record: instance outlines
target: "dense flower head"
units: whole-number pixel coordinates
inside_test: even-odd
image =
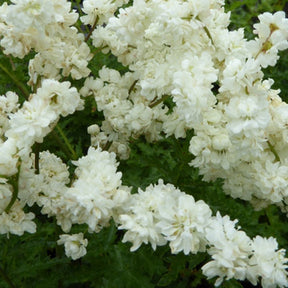
[[[84,37],[73,25],[77,20],[78,14],[71,10],[71,3],[64,0],[54,1],[24,0],[19,1],[12,1],[13,4],[9,5],[5,2],[0,8],[2,14],[0,20],[0,35],[2,36],[0,44],[4,49],[4,54],[10,54],[16,57],[22,58],[26,55],[33,49],[36,51],[35,57],[30,60],[29,67],[30,80],[29,83],[32,86],[36,84],[40,77],[60,79],[61,74],[66,77],[70,75],[75,79],[80,79],[89,75],[90,70],[87,66],[92,57],[89,47],[84,41]]]
[[[96,21],[97,24],[102,24],[106,22],[109,18],[113,16],[117,9],[128,2],[128,0],[116,0],[118,1],[112,0],[84,0],[83,2],[83,6],[82,10],[86,15],[82,16],[81,19],[82,22],[87,25],[87,24],[94,25]]]
[[[0,24],[0,33],[5,36],[0,41],[1,46],[5,48],[4,52],[7,54],[12,54],[17,57],[23,58],[32,48],[39,50],[44,49],[45,45],[49,44],[50,40],[48,31],[54,30],[53,25],[66,25],[68,26],[74,24],[78,17],[78,15],[74,13],[70,13],[70,4],[64,0],[56,1],[44,0],[46,1],[38,0],[15,0],[8,6],[6,2],[0,7],[3,14]]]
[[[125,212],[119,216],[119,222],[120,224],[119,229],[123,229],[127,230],[122,241],[126,242],[128,241],[134,243],[130,249],[131,251],[135,251],[140,247],[142,243],[146,244],[150,243],[155,251],[157,245],[165,245],[167,242],[161,233],[161,228],[156,225],[161,218],[159,210],[171,209],[175,205],[175,201],[179,196],[180,191],[176,189],[173,185],[165,185],[162,180],[159,180],[158,184],[148,186],[145,191],[139,189],[137,194],[132,194],[128,203],[124,206]]]
[[[285,256],[285,250],[282,249],[278,250],[278,244],[275,238],[271,237],[267,239],[257,236],[253,239],[252,247],[253,251],[253,256],[249,260],[248,279],[256,286],[256,278],[261,276],[261,284],[263,288],[270,287],[287,287],[288,283],[287,277],[288,273],[286,269],[288,268],[287,264],[288,260]]]
[[[20,109],[12,113],[9,113],[9,128],[5,132],[5,136],[9,139],[15,139],[17,148],[22,150],[27,153],[31,147],[35,142],[42,142],[44,137],[52,130],[52,124],[56,123],[61,115],[66,116],[73,113],[78,109],[83,109],[83,101],[81,100],[76,88],[70,88],[70,82],[63,82],[61,83],[55,80],[49,79],[45,79],[40,87],[35,94],[31,94],[29,101],[25,101]]]
[[[87,154],[74,163],[77,167],[75,171],[76,178],[73,182],[70,188],[66,188],[60,199],[56,202],[54,207],[50,214],[56,214],[57,221],[65,232],[70,231],[72,224],[87,224],[90,232],[96,232],[100,231],[102,227],[109,225],[109,221],[113,215],[113,209],[116,209],[123,204],[126,200],[130,190],[126,189],[121,186],[121,172],[117,172],[117,165],[115,154],[90,147]]]
[[[119,72],[113,69],[110,69],[104,66],[99,72],[99,78],[94,79],[91,77],[87,78],[80,92],[84,97],[93,96],[97,104],[98,111],[103,111],[105,118],[100,129],[93,132],[90,128],[91,134],[91,145],[104,148],[110,142],[109,151],[114,152],[123,159],[127,159],[129,155],[129,138],[137,138],[141,135],[144,135],[148,141],[154,141],[161,138],[160,134],[162,130],[162,122],[166,115],[168,109],[156,104],[153,108],[153,102],[148,101],[147,99],[139,94],[139,88],[137,84],[136,73],[128,72],[121,76]]]
[[[120,225],[118,229],[123,229],[127,230],[123,239],[124,243],[128,241],[133,243],[131,251],[138,249],[142,243],[150,243],[154,250],[158,244],[163,246],[168,240],[172,253],[177,253],[182,251],[186,254],[193,253],[200,251],[205,251],[207,242],[204,235],[205,228],[211,216],[211,209],[202,201],[195,202],[193,197],[182,192],[170,184],[166,184],[160,179],[157,184],[148,186],[144,191],[139,189],[137,194],[131,195],[130,200],[125,206],[124,212],[119,218]]]
[[[206,226],[211,215],[211,211],[208,205],[201,200],[196,202],[192,196],[188,195],[181,195],[177,200],[177,202],[172,211],[163,210],[159,208],[160,220],[157,226],[161,228],[161,232],[169,242],[169,244],[172,253],[176,254],[182,251],[186,254],[192,253],[196,253],[200,251],[205,251],[207,242],[204,236],[205,226]]]
[[[1,156],[0,161],[0,174],[2,175],[11,176],[17,173],[18,169],[17,168],[19,161],[19,155],[17,155],[17,144],[16,140],[12,139],[9,139],[4,142],[0,144],[0,152]]]
[[[219,286],[225,277],[228,280],[232,278],[243,280],[246,278],[246,273],[249,257],[252,250],[251,247],[251,239],[242,231],[235,228],[236,221],[231,221],[228,216],[222,217],[219,212],[214,219],[212,218],[206,230],[206,237],[210,246],[208,252],[212,257],[213,260],[209,262],[202,267],[203,273],[209,278],[219,276],[215,283],[216,286]]]
[[[253,285],[257,285],[260,276],[261,278],[261,284],[263,288],[274,287],[286,287],[288,283],[287,272],[287,258],[285,258],[285,249],[278,250],[278,244],[275,238],[271,237],[269,239],[258,236],[252,239],[247,236],[244,232],[235,227],[236,221],[231,221],[228,216],[221,217],[218,212],[216,217],[212,218],[206,230],[206,237],[210,246],[208,252],[211,256],[213,260],[204,265],[202,268],[203,273],[209,278],[218,277],[214,286],[219,286],[225,278],[228,280],[232,278],[240,280],[248,279]]]
[[[265,42],[269,37],[269,42],[270,40],[273,45],[279,45],[281,49],[277,48],[280,50],[288,48],[287,47],[288,31],[288,21],[285,16],[285,12],[283,11],[279,11],[274,14],[273,14],[266,12],[260,15],[259,16],[260,23],[258,23],[254,24],[254,32],[259,38],[264,40]]]
[[[239,220],[230,220],[229,216],[222,217],[219,212],[213,217],[209,206],[201,200],[196,202],[193,197],[182,192],[170,184],[166,184],[160,179],[156,185],[149,185],[145,191],[139,189],[137,193],[131,195],[117,221],[119,225],[118,229],[126,229],[123,242],[132,242],[130,250],[135,251],[143,244],[150,243],[153,249],[168,242],[172,253],[178,253],[182,251],[186,254],[207,251],[213,259],[202,267],[203,274],[209,278],[217,277],[215,286],[219,286],[224,280],[234,279],[243,280],[248,279],[254,286],[260,280],[263,287],[274,287],[287,285],[287,260],[284,249],[277,251],[278,245],[277,241],[272,237],[268,239],[258,236],[252,239],[236,225]]]
[[[69,176],[68,167],[64,164],[60,158],[48,151],[43,151],[39,153],[39,164],[38,171],[36,171],[35,162],[35,154],[31,154],[31,156],[21,163],[19,179],[19,192],[18,196],[22,203],[25,203],[30,206],[36,203],[38,206],[43,207],[42,211],[46,210],[47,214],[49,209],[52,210],[51,203],[57,199],[61,199],[63,192],[67,189],[66,186],[70,181]]]

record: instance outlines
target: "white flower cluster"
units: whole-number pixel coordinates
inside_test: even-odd
[[[274,287],[287,287],[288,283],[287,272],[288,262],[288,258],[285,258],[285,249],[278,250],[278,245],[277,240],[271,237],[267,239],[259,236],[251,239],[242,231],[234,228],[237,221],[231,221],[228,216],[222,217],[218,212],[215,218],[213,216],[206,230],[206,238],[209,244],[208,252],[211,256],[213,260],[209,262],[202,267],[203,274],[209,278],[218,277],[215,283],[216,287],[220,285],[224,279],[228,280],[233,278],[239,280],[248,279],[253,285],[257,285],[259,278],[261,279],[261,284],[263,288]]]
[[[19,198],[30,206],[36,202],[38,206],[42,207],[42,213],[51,216],[55,216],[57,220],[57,224],[60,225],[64,232],[69,232],[71,228],[72,224],[87,224],[90,232],[99,232],[103,227],[108,225],[111,218],[127,199],[130,194],[130,188],[121,185],[122,172],[117,172],[117,168],[118,164],[115,158],[115,154],[90,147],[87,155],[72,163],[77,166],[75,173],[75,178],[69,187],[66,185],[70,182],[68,168],[59,158],[47,151],[40,153],[39,168],[39,174],[36,174],[31,162],[23,165],[20,177]]]
[[[3,133],[7,139],[0,147],[1,152],[3,155],[16,154],[16,149],[18,155],[27,155],[31,150],[31,146],[36,142],[42,142],[44,137],[52,130],[54,124],[56,124],[60,116],[66,116],[75,112],[75,110],[83,109],[83,100],[81,100],[76,88],[70,88],[71,83],[67,82],[61,83],[55,80],[49,79],[45,79],[40,87],[35,94],[30,94],[29,101],[25,101],[21,107],[17,111],[6,114],[6,120],[4,114],[3,118],[6,123],[6,129]],[[9,94],[9,98],[13,95],[13,102],[17,96],[13,94]],[[8,175],[7,171],[3,171],[1,174]],[[7,101],[5,96],[1,96],[4,100],[2,101]],[[4,152],[9,149],[11,153]],[[6,162],[7,166],[9,166],[10,162]]]
[[[186,254],[207,251],[213,260],[202,266],[203,273],[209,278],[218,277],[214,285],[219,286],[224,279],[248,280],[255,286],[261,277],[262,287],[287,287],[288,283],[287,272],[288,260],[285,256],[285,249],[278,250],[277,240],[271,237],[268,239],[258,236],[253,239],[249,238],[244,232],[235,227],[236,221],[231,221],[228,216],[221,217],[220,213],[213,217],[209,206],[201,200],[196,202],[193,197],[182,192],[170,184],[164,184],[161,179],[157,185],[150,185],[145,191],[139,190],[139,194],[132,194],[124,213],[119,218],[120,225],[119,229],[127,230],[122,241],[128,241],[133,243],[131,251],[138,249],[142,243],[150,243],[154,249],[159,245],[164,245],[168,240],[172,253],[178,253],[182,251]]]
[[[265,13],[259,16],[260,23],[254,25],[255,40],[245,40],[243,29],[228,31],[230,13],[225,13],[222,0],[135,0],[131,6],[119,9],[127,0],[83,1],[81,21],[92,28],[86,38],[74,27],[79,15],[71,10],[71,4],[65,0],[12,0],[9,6],[6,1],[0,7],[0,44],[5,54],[22,58],[33,49],[37,55],[29,62],[30,84],[35,92],[20,106],[16,93],[8,92],[0,97],[0,234],[22,234],[26,231],[32,233],[36,230],[33,213],[24,213],[23,207],[36,204],[42,208],[41,213],[54,217],[65,233],[69,233],[73,224],[87,224],[89,232],[98,232],[113,219],[125,233],[123,241],[132,242],[131,252],[138,249],[142,243],[151,243],[152,247],[169,243],[172,253],[193,254],[206,251],[211,255],[211,261],[203,266],[203,273],[209,278],[217,277],[216,285],[232,278],[240,280],[248,279],[253,285],[260,281],[263,287],[288,286],[285,250],[279,250],[276,239],[257,236],[252,240],[227,216],[213,215],[208,205],[161,181],[131,196],[129,187],[122,185],[121,172],[117,172],[116,154],[126,160],[129,156],[129,141],[142,135],[149,141],[157,141],[163,136],[186,137],[187,130],[195,130],[188,150],[195,156],[190,165],[198,168],[205,181],[224,178],[224,190],[233,197],[251,201],[257,209],[273,203],[288,211],[288,105],[279,98],[279,91],[272,89],[273,80],[264,78],[262,69],[277,63],[279,51],[288,48],[288,21],[283,12]],[[38,166],[31,147],[35,142],[41,143],[43,139],[55,126],[58,120],[84,107],[80,94],[85,97],[94,97],[98,111],[102,111],[105,119],[100,126],[92,124],[88,129],[92,142],[86,156],[72,162],[76,167],[73,180],[62,160],[48,151],[40,153]],[[96,51],[112,52],[129,72],[123,73],[103,66],[96,78],[89,77],[88,62],[93,58],[87,43],[90,36]],[[85,255],[88,241],[80,234],[62,234],[57,244],[64,244],[66,255],[75,260]],[[61,78],[70,76],[76,80],[86,78],[80,93],[67,81],[59,82]]]
[[[106,23],[109,19],[109,18],[113,16],[117,9],[123,5],[128,3],[128,0],[86,0],[84,1],[83,2],[83,6],[82,11],[88,15],[81,16],[81,20],[84,24],[93,26],[95,23],[100,24]]]
[[[37,52],[34,58],[30,62],[29,66],[30,76],[30,84],[36,84],[39,77],[60,79],[60,71],[63,76],[71,75],[75,79],[89,76],[90,70],[87,68],[88,62],[92,58],[89,47],[84,41],[84,35],[77,32],[76,27],[71,27],[77,20],[78,14],[74,12],[70,12],[72,4],[64,0],[14,0],[12,5],[8,5],[6,1],[0,8],[0,34],[2,37],[0,44],[4,49],[4,54],[11,54],[16,57],[22,58],[29,53],[32,48]]]
[[[288,48],[288,22],[284,12],[266,13],[259,16],[260,23],[254,25],[255,40],[245,40],[243,29],[228,31],[230,14],[224,12],[223,1],[210,0],[204,1],[163,1],[157,0],[149,1],[139,0],[133,1],[133,5],[120,10],[118,15],[110,18],[105,26],[97,26],[92,35],[93,44],[104,52],[111,51],[123,65],[128,66],[130,71],[121,77],[118,71],[105,68],[101,70],[97,79],[87,79],[81,92],[85,96],[93,94],[99,109],[104,111],[105,119],[101,127],[92,127],[89,131],[92,137],[92,145],[110,146],[110,151],[114,151],[124,158],[128,156],[127,139],[144,134],[149,141],[157,140],[163,131],[167,136],[174,134],[176,138],[185,137],[187,129],[194,129],[189,150],[195,157],[191,164],[198,168],[206,181],[224,178],[224,190],[233,197],[251,201],[256,208],[261,208],[272,203],[285,207],[288,200],[287,178],[288,162],[287,149],[288,145],[285,128],[287,124],[288,106],[278,95],[279,91],[271,89],[274,80],[265,80],[262,69],[270,65],[275,65],[279,57],[277,52]]]
[[[161,119],[164,124],[163,130],[169,135],[174,134],[178,137],[186,136],[185,130],[193,127],[202,120],[201,114],[205,111],[210,111],[212,106],[216,103],[216,98],[211,90],[212,84],[217,81],[218,68],[214,61],[215,48],[209,31],[213,29],[207,26],[212,25],[216,34],[222,34],[228,24],[229,15],[224,13],[224,8],[221,7],[221,1],[145,1],[139,0],[133,2],[132,6],[119,10],[119,16],[110,18],[105,27],[98,26],[92,34],[93,44],[106,52],[111,51],[123,65],[128,66],[133,73],[136,82],[132,90],[136,94],[133,98],[133,104],[136,97],[142,99],[143,104],[153,109],[156,115],[164,110],[166,117]],[[171,114],[166,113],[167,108],[163,104],[163,99],[173,99],[175,106]],[[216,23],[216,19],[224,23]]]
[[[1,225],[0,226],[0,234],[7,234],[8,237],[10,233],[13,234],[18,235],[20,236],[24,234],[24,232],[35,233],[36,231],[36,224],[32,221],[35,217],[35,216],[32,212],[26,213],[23,210],[23,205],[19,202],[21,201],[16,201],[8,212],[4,211],[1,209],[0,221]],[[8,187],[3,187],[2,184],[0,188],[1,198],[1,203],[4,195],[5,198],[4,192],[3,194],[2,188],[4,190]],[[9,204],[3,200],[3,204],[5,203]]]
[[[110,220],[113,215],[114,211],[124,203],[130,194],[130,189],[121,185],[122,172],[117,172],[117,164],[115,154],[90,147],[87,155],[74,162],[77,167],[75,172],[76,180],[72,183],[71,187],[67,189],[63,196],[58,207],[54,205],[53,208],[57,213],[56,217],[58,222],[64,231],[69,231],[72,223],[80,224],[87,223],[90,232],[99,232],[102,227],[109,225]]]
[[[1,234],[12,233],[21,235],[24,231],[35,232],[35,224],[29,220],[34,218],[33,213],[24,214],[22,208],[26,204],[26,200],[19,203],[17,199],[13,206],[9,207],[9,203],[14,201],[12,195],[16,195],[19,184],[31,189],[30,194],[35,189],[39,189],[39,186],[29,186],[29,178],[22,182],[21,177],[25,174],[25,162],[31,163],[30,154],[32,149],[32,145],[36,142],[42,142],[44,137],[51,131],[61,115],[66,116],[75,112],[76,109],[82,109],[83,104],[77,91],[75,88],[70,88],[70,82],[61,82],[54,80],[47,79],[42,81],[42,85],[35,94],[31,94],[29,101],[25,101],[21,107],[18,102],[18,97],[15,93],[9,92],[6,95],[0,96],[1,114],[0,119],[2,128],[0,138],[0,190],[1,207],[3,206],[1,217],[10,217],[10,222],[20,223],[23,228],[13,228],[13,224],[7,224],[7,219],[0,222],[0,227]],[[23,164],[22,170],[24,172],[20,177],[18,171]],[[12,185],[7,179],[12,177]],[[11,209],[8,212],[7,207]],[[37,197],[36,193],[33,197]]]
[[[70,186],[66,186],[70,183],[68,168],[59,158],[47,151],[40,153],[39,166],[39,173],[37,174],[33,165],[34,161],[27,161],[21,165],[19,184],[19,197],[22,203],[27,203],[30,207],[35,203],[42,208],[41,213],[50,216],[54,216],[64,232],[70,232],[72,224],[87,224],[90,233],[95,232],[99,232],[103,227],[109,225],[112,216],[117,219],[119,213],[123,210],[122,206],[128,199],[130,195],[130,188],[121,185],[121,180],[122,174],[116,170],[118,165],[116,161],[115,154],[90,147],[87,155],[72,163],[77,166],[75,173],[75,178]],[[80,258],[86,254],[87,239],[83,239],[82,233],[75,235],[61,235],[58,244],[64,244],[66,255],[74,260]],[[11,196],[11,192],[6,189],[6,198]],[[1,202],[6,208],[7,200]]]
[[[145,135],[146,139],[150,141],[155,141],[160,139],[160,134],[162,130],[162,123],[166,116],[168,109],[164,109],[159,106],[153,108],[150,102],[145,97],[141,96],[135,86],[136,84],[135,73],[128,72],[122,76],[115,70],[104,67],[99,71],[99,79],[87,78],[83,87],[79,92],[84,96],[93,95],[97,104],[97,109],[103,112],[105,119],[102,123],[101,129],[94,125],[89,127],[87,131],[91,134],[92,146],[106,147],[107,143],[111,143],[109,151],[115,152],[123,159],[129,158],[129,141],[131,137],[135,139],[141,135]]]
[[[138,249],[142,243],[146,243],[150,242],[154,250],[157,245],[165,245],[169,240],[172,253],[178,253],[182,250],[186,254],[205,250],[206,243],[203,232],[211,216],[211,212],[209,206],[202,201],[195,202],[193,197],[182,192],[170,184],[165,185],[161,179],[157,186],[150,185],[144,192],[140,188],[138,193],[132,195],[126,205],[124,214],[119,216],[119,221],[121,225],[118,229],[123,229],[127,230],[123,240],[124,242],[129,241],[133,243],[131,251]]]

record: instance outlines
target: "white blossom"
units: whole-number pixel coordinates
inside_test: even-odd
[[[64,244],[65,249],[65,253],[67,257],[71,257],[74,261],[86,255],[87,251],[86,252],[86,248],[88,244],[88,240],[84,238],[83,239],[84,235],[83,233],[80,233],[76,234],[71,234],[73,235],[64,234],[60,235],[60,239],[57,242],[58,246]]]
[[[23,210],[22,204],[17,200],[16,200],[9,211],[5,211],[0,214],[0,234],[7,234],[8,237],[10,233],[13,234],[20,236],[24,234],[24,232],[35,233],[36,231],[36,224],[32,221],[35,217],[35,216],[32,212],[26,213]]]
[[[240,280],[244,280],[246,277],[246,272],[250,255],[252,250],[251,247],[251,239],[242,231],[234,228],[237,221],[231,221],[228,216],[221,217],[220,213],[217,213],[216,217],[212,218],[206,230],[206,237],[210,247],[207,252],[212,256],[213,260],[209,262],[202,267],[203,274],[209,278],[218,277],[215,283],[215,286],[219,286],[225,278],[228,280],[234,278]]]
[[[271,237],[267,239],[259,236],[257,236],[253,239],[252,246],[253,252],[253,256],[249,259],[248,278],[251,283],[255,285],[257,284],[258,277],[261,277],[261,283],[262,287],[266,288],[271,287],[287,287],[288,283],[287,274],[288,274],[286,269],[288,268],[287,264],[288,260],[285,256],[285,250],[283,249],[278,250],[278,244],[275,238]]]

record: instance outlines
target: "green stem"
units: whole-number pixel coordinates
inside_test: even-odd
[[[74,4],[77,8],[78,9],[76,9],[78,14],[81,16],[83,15],[83,14],[80,4],[81,1],[71,1],[72,3],[72,9]]]
[[[67,157],[69,160],[71,155],[70,152],[66,146],[63,142],[62,139],[54,129],[51,133],[51,137],[52,136],[55,141],[56,139],[56,141],[61,148],[63,152]]]
[[[104,151],[108,151],[111,146],[113,142],[112,141],[108,141],[103,148]]]
[[[38,174],[40,173],[39,162],[40,147],[40,143],[35,143],[34,149],[35,159],[35,173]]]
[[[193,137],[194,131],[189,129],[186,133],[186,137],[182,145],[181,141],[179,141],[179,139],[174,138],[175,147],[176,153],[176,157],[178,160],[180,164],[177,169],[177,171],[173,180],[173,184],[177,186],[180,178],[183,174],[183,170],[188,168],[187,167],[192,159],[192,155],[189,151],[190,142],[192,137]]]
[[[108,45],[104,45],[106,46],[96,48],[91,50],[91,52],[93,55],[94,56],[97,54],[101,52],[101,54],[103,49],[108,48]]]
[[[132,92],[134,88],[138,81],[139,80],[135,80],[132,84],[128,91],[129,96]]]
[[[274,154],[276,161],[280,162],[280,158],[277,152],[272,144],[268,141],[267,142],[267,143],[272,153]]]
[[[5,281],[8,285],[10,288],[16,288],[8,276],[2,268],[0,265],[0,274]]]
[[[207,27],[208,26],[204,26],[203,28],[206,34],[211,41],[212,45],[214,45],[214,42],[209,30]],[[198,21],[201,21],[198,15],[196,18]]]
[[[7,55],[7,57],[8,57],[13,71],[17,70],[16,69],[15,65],[11,56],[12,55]]]
[[[71,9],[76,8],[77,13],[79,14],[79,18],[83,15],[83,11],[82,11],[80,3],[81,1],[79,0],[77,1],[71,1]],[[78,19],[74,25],[78,30],[79,33],[83,33],[84,32],[84,33],[89,31],[86,27],[87,26],[82,25],[82,23],[80,19]],[[84,31],[84,28],[85,26],[85,30],[87,31]]]
[[[209,30],[208,29],[205,25],[204,28],[203,26],[204,30],[208,37],[211,41],[212,45],[214,45],[214,42]]]
[[[10,78],[23,94],[26,99],[28,99],[30,94],[26,87],[11,73],[5,68],[7,67],[4,67],[0,62],[0,69]]]
[[[78,158],[77,155],[77,154],[71,145],[68,139],[64,133],[64,132],[58,124],[57,123],[56,128],[57,130],[60,135],[64,141],[65,144],[71,154],[71,158],[72,160],[76,160]]]
[[[149,107],[152,108],[156,106],[164,101],[168,98],[170,97],[170,95],[164,94],[161,98],[154,102],[153,100],[152,103],[149,104]]]
[[[256,60],[261,53],[265,53],[273,46],[269,46],[272,45],[269,40],[270,40],[271,36],[273,32],[274,31],[270,31],[270,33],[266,40],[265,41],[262,45],[261,49],[258,52],[255,57]]]
[[[99,19],[98,15],[97,15],[94,23],[92,27],[89,32],[85,38],[85,42],[87,42],[92,34],[94,30],[95,29]]]

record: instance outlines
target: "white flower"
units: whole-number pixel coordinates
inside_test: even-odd
[[[130,199],[124,207],[124,213],[119,216],[119,221],[120,225],[117,229],[123,229],[127,230],[123,238],[123,242],[132,242],[133,244],[129,250],[134,251],[140,247],[142,243],[151,243],[153,249],[155,250],[157,245],[161,246],[167,242],[161,234],[160,228],[156,226],[159,207],[167,207],[166,201],[169,201],[172,206],[173,204],[170,193],[174,194],[172,185],[166,185],[160,179],[158,185],[153,186],[153,185],[148,186],[145,191],[138,189],[138,193],[131,195]]]
[[[254,238],[252,243],[253,255],[249,260],[248,275],[247,277],[252,284],[256,285],[257,283],[258,277],[261,277],[261,281],[262,287],[266,288],[279,287],[287,287],[288,283],[287,272],[288,265],[287,264],[288,260],[285,256],[285,249],[278,250],[278,244],[275,238],[263,238],[258,236]]]
[[[288,197],[288,167],[287,163],[282,163],[278,161],[275,164],[275,159],[265,159],[264,157],[260,161],[256,161],[251,163],[252,172],[251,170],[251,176],[254,180],[254,182],[257,187],[259,192],[254,194],[257,198],[269,201],[273,203],[279,203],[284,199],[282,198]]]
[[[255,62],[259,64],[261,67],[266,68],[269,66],[275,66],[279,58],[277,46],[273,46],[270,42],[266,42],[268,43],[267,45],[263,47],[263,42],[259,39],[257,38],[248,42],[247,43],[247,49],[251,54],[254,57],[256,57]]]
[[[31,220],[35,218],[35,216],[32,212],[26,213],[23,210],[22,204],[17,200],[15,201],[9,212],[5,212],[5,210],[0,216],[0,234],[5,234],[9,235],[9,233],[18,235],[20,236],[24,234],[24,232],[35,233],[36,231],[36,224]]]
[[[123,238],[122,242],[130,242],[133,244],[130,249],[131,253],[136,250],[144,243],[146,244],[151,243],[152,248],[155,250],[157,246],[161,246],[166,244],[166,241],[161,234],[159,229],[157,229],[155,225],[155,221],[153,213],[144,208],[136,209],[137,202],[134,207],[135,211],[131,212],[134,214],[128,215],[124,214],[120,215],[119,220],[121,224],[117,229],[123,229],[127,230]]]
[[[102,24],[108,20],[109,18],[113,16],[118,7],[122,6],[123,4],[129,2],[126,0],[116,0],[118,1],[112,0],[84,0],[83,2],[83,6],[82,11],[88,15],[83,16],[80,18],[83,23],[87,25],[88,24],[92,25],[94,24],[97,17],[99,18],[98,20],[98,24]]]
[[[124,196],[128,191],[121,187],[121,172],[117,172],[117,168],[118,164],[114,153],[111,153],[90,147],[88,151],[87,155],[72,163],[78,166],[75,171],[76,179],[68,189],[63,193],[62,198],[57,205],[59,209],[56,209],[56,217],[59,224],[65,232],[70,230],[72,223],[82,224],[84,223],[88,224],[89,230],[96,232],[100,231],[102,227],[109,225],[109,222],[114,212],[113,209],[118,207],[121,203],[117,190],[120,188]]]
[[[238,96],[231,99],[225,110],[228,122],[227,127],[231,133],[236,134],[243,133],[247,137],[254,137],[262,133],[263,129],[267,128],[271,118],[269,113],[268,100],[267,100],[261,96],[248,95]]]
[[[13,138],[16,142],[16,144],[19,149],[27,148],[29,149],[34,143],[36,141],[41,143],[43,139],[51,130],[50,125],[53,122],[57,120],[58,116],[44,100],[43,98],[38,97],[34,94],[30,101],[25,101],[22,107],[15,113],[9,115],[10,119],[9,123],[11,127],[6,131],[5,136],[9,138]]]
[[[19,105],[18,100],[19,97],[18,96],[15,92],[9,91],[8,91],[5,96],[0,96],[0,113],[5,113],[3,112],[9,113],[14,112],[18,109]]]
[[[212,256],[213,260],[209,262],[202,267],[203,274],[209,278],[218,277],[215,283],[215,286],[219,286],[225,278],[228,280],[234,278],[240,280],[244,280],[246,277],[246,270],[248,265],[249,257],[251,253],[251,239],[242,231],[235,229],[235,225],[238,221],[231,221],[228,216],[221,217],[220,213],[218,212],[215,218],[211,219],[209,225],[206,229],[206,237],[210,247],[207,252]]]
[[[41,151],[39,155],[39,168],[40,172],[44,177],[44,181],[48,183],[51,181],[67,184],[70,182],[69,175],[68,167],[63,163],[61,159],[54,154],[49,152],[50,151]]]
[[[259,36],[254,40],[247,42],[247,47],[250,52],[259,64],[264,68],[268,66],[274,66],[279,58],[278,51],[284,50],[288,48],[288,21],[285,17],[285,12],[279,11],[273,14],[266,12],[258,16],[260,23],[254,24],[254,33]]]
[[[38,89],[36,94],[31,94],[29,101],[25,101],[21,108],[17,112],[9,114],[9,129],[5,132],[5,136],[9,138],[9,141],[15,141],[17,148],[22,149],[19,155],[28,154],[32,145],[36,142],[42,142],[44,137],[50,132],[52,128],[51,126],[59,119],[60,115],[65,116],[74,113],[76,109],[82,109],[83,102],[75,87],[70,88],[70,82],[65,82],[61,83],[55,80],[45,79],[42,83],[42,87]]]
[[[268,38],[272,45],[277,45],[279,50],[283,50],[287,48],[288,42],[287,43],[288,35],[288,20],[285,15],[285,11],[279,11],[273,14],[266,12],[258,16],[260,23],[254,24],[254,33],[258,35],[258,36],[262,41],[266,41]]]
[[[213,67],[214,65],[210,55],[204,51],[199,57],[186,53],[185,57],[181,64],[181,70],[174,73],[173,78],[174,89],[171,92],[173,96],[173,100],[181,111],[181,118],[186,122],[188,127],[194,127],[201,118],[201,113],[215,104],[215,97],[211,91],[212,85],[217,79],[217,70]]]
[[[75,112],[75,110],[79,110],[83,109],[83,101],[80,97],[79,93],[78,93],[76,88],[72,87],[70,89],[71,83],[67,81],[61,83],[55,80],[51,79],[44,79],[41,86],[37,91],[37,96],[47,103],[58,115],[66,116]]]
[[[9,120],[8,116],[10,113],[14,113],[18,110],[19,106],[18,100],[18,96],[16,93],[9,91],[4,95],[0,96],[0,135],[3,135],[9,128]]]
[[[221,92],[229,91],[233,95],[238,96],[240,93],[244,95],[247,90],[250,91],[254,84],[254,81],[263,78],[263,73],[260,66],[259,66],[258,62],[251,58],[245,61],[245,60],[233,58],[227,63],[223,73],[223,77],[221,80],[221,86],[219,90]]]
[[[177,204],[172,206],[170,210],[159,208],[159,217],[160,221],[156,224],[161,230],[161,232],[170,243],[169,243],[172,253],[178,254],[182,250],[186,256],[190,253],[196,253],[200,251],[205,251],[206,241],[204,234],[205,227],[209,222],[211,215],[211,211],[208,205],[207,205],[202,201],[195,202],[194,198],[189,195],[181,195],[177,200],[176,198]]]
[[[5,6],[3,20],[4,24],[0,25],[0,33],[4,36],[0,42],[1,46],[4,47],[5,54],[12,54],[17,57],[22,58],[33,48],[37,51],[44,49],[50,44],[50,35],[55,31],[55,27],[68,26],[74,24],[76,21],[78,16],[75,12],[70,13],[71,4],[64,0],[19,0],[17,1],[12,1],[14,5]]]
[[[123,208],[124,208],[124,213],[119,216],[119,221],[120,225],[117,229],[123,229],[127,230],[123,239],[123,243],[128,241],[134,243],[130,250],[133,251],[137,250],[141,245],[143,243],[147,244],[149,241],[155,251],[157,245],[160,246],[166,244],[167,240],[162,235],[161,225],[157,225],[163,217],[162,215],[169,215],[169,213],[175,209],[178,197],[184,193],[177,189],[172,184],[164,184],[162,179],[160,179],[157,185],[149,185],[144,192],[138,188],[138,193],[131,195],[130,199]]]
[[[74,261],[82,257],[87,254],[86,248],[88,244],[88,240],[83,238],[84,234],[83,233],[79,233],[77,234],[71,234],[73,235],[64,234],[60,235],[60,239],[57,242],[58,245],[64,244],[65,249],[65,253],[67,257],[71,257]]]

